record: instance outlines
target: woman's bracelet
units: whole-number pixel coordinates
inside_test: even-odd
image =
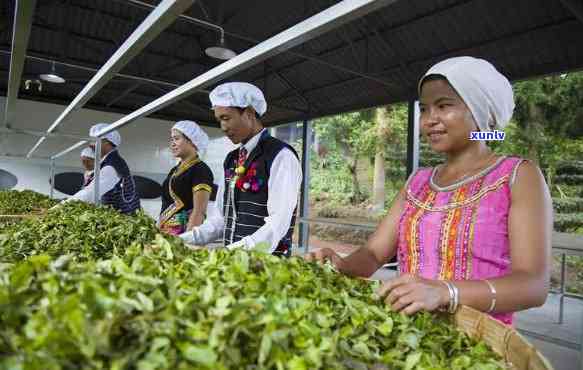
[[[454,297],[453,306],[450,310],[450,313],[454,314],[457,310],[459,303],[459,290],[456,285],[452,282],[450,282],[450,286],[451,285],[454,292]]]
[[[493,284],[488,280],[484,279],[486,280],[483,280],[488,286],[492,295],[491,303],[489,309],[485,312],[489,313],[493,312],[495,308],[496,304],[496,297],[497,293],[495,288]]]
[[[447,312],[452,314],[455,313],[458,307],[459,303],[459,289],[451,282],[442,280],[443,283],[447,286],[449,294],[449,303],[447,308]]]

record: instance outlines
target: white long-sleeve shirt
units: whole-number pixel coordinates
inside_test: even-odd
[[[117,171],[111,166],[105,166],[100,170],[99,177],[99,198],[114,188],[115,186],[121,179],[117,173]],[[72,196],[66,201],[79,200],[89,203],[94,203],[94,193],[95,181],[93,180],[92,182]],[[101,159],[105,161],[105,159],[109,153]]]
[[[301,167],[298,159],[288,148],[284,148],[277,154],[272,163],[268,184],[270,191],[267,202],[268,217],[264,218],[265,224],[254,233],[243,238],[242,241],[249,249],[261,242],[268,242],[271,246],[271,252],[275,251],[279,242],[288,231],[294,210],[297,205],[298,196],[302,181]],[[205,245],[222,237],[225,225],[224,212],[224,193],[225,189],[224,182],[220,182],[217,195],[216,208],[203,224],[193,230],[193,243],[199,245]],[[255,149],[263,132],[261,132],[248,141],[244,146],[249,154]]]

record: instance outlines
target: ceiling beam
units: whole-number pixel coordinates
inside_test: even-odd
[[[560,26],[568,22],[576,22],[570,17],[536,26],[517,32],[499,36],[485,40],[479,43],[467,45],[435,54],[429,55],[414,59],[406,60],[403,62],[410,67],[416,64],[429,64],[434,61],[442,59],[454,55],[464,54],[492,45],[497,45],[522,36],[535,32],[543,31],[549,28]],[[300,91],[304,95],[320,90],[325,89],[332,88],[358,80],[358,78],[355,77]],[[391,73],[398,73],[402,71],[401,66],[402,62],[398,62],[376,73],[376,74],[383,75]],[[294,92],[288,92],[278,97],[272,99],[270,102],[277,103],[294,95]],[[412,92],[412,98],[416,93],[416,83]],[[401,87],[409,88],[406,85]]]
[[[148,118],[174,122],[185,119],[185,117],[192,117],[188,119],[194,120],[202,126],[214,127],[218,127],[218,125],[214,120],[210,121],[208,117],[195,116],[195,115],[190,116],[186,114],[174,111],[167,110],[163,111],[160,111],[147,116]],[[26,92],[22,92],[19,98],[31,101],[65,106],[62,98],[57,98],[37,95]],[[86,109],[101,112],[106,112],[124,115],[132,111],[132,108],[122,108],[113,106],[109,107],[105,107],[102,105],[93,104],[91,101],[83,107]],[[0,89],[0,95],[4,94],[6,90]],[[137,106],[133,109],[136,109],[140,106]],[[60,129],[58,132],[63,133]]]
[[[71,68],[82,70],[89,72],[96,72],[100,70],[96,67],[91,67],[87,65],[83,65],[76,61],[62,61],[55,58],[51,56],[44,56],[44,55],[35,53],[34,55],[28,54],[26,56],[27,59],[41,62],[45,62],[49,63],[54,62],[59,65],[65,66]],[[167,81],[140,76],[118,73],[116,73],[115,77],[132,80],[138,81],[142,81],[156,84],[166,86],[176,87],[180,86],[180,83]],[[0,49],[0,54],[11,55],[10,51]],[[203,90],[199,90],[198,92],[208,94],[208,92]]]
[[[208,106],[206,109],[199,106],[191,102],[186,99],[184,99],[176,103],[180,103],[183,104],[187,106],[191,109],[198,111],[203,114],[208,115],[210,110]],[[157,89],[164,94],[168,93],[169,92],[165,89],[157,85],[152,85],[153,87]]]
[[[15,10],[13,28],[12,47],[10,61],[8,85],[7,92],[7,96],[5,104],[4,117],[1,127],[9,127],[13,122],[15,115],[15,109],[18,92],[20,88],[22,75],[24,67],[26,52],[30,35],[34,11],[36,4],[36,0],[17,0]]]
[[[583,24],[583,2],[574,0],[560,0],[564,7],[568,9],[578,20],[579,22]]]
[[[359,70],[364,71],[364,68],[362,68],[362,56],[358,54],[358,53],[354,45],[354,44],[347,33],[346,28],[339,28],[338,32],[343,40],[349,45],[349,48],[351,52],[353,61],[355,65],[357,65]]]
[[[295,85],[284,76],[279,73],[278,73],[274,75],[295,94],[304,104],[307,110],[310,111],[312,110],[313,106],[306,97]]]
[[[365,74],[359,71],[356,71],[346,67],[337,65],[326,61],[320,58],[302,53],[289,50],[286,50],[285,52],[303,59],[326,66],[334,70],[355,75],[375,81],[380,84],[391,87],[390,83],[379,78]],[[236,39],[247,42],[253,46],[259,44],[261,41],[248,37],[240,35],[236,33],[230,32],[217,25],[213,25],[224,32],[224,34]],[[201,26],[209,26],[208,22],[202,21],[202,20],[185,15],[181,15],[178,19]],[[137,0],[116,0],[119,1],[125,1],[132,5],[140,4],[139,6],[143,8],[152,6]]]
[[[201,10],[201,11],[207,20],[209,21],[211,20],[209,14],[209,13],[204,5],[202,0],[198,0],[200,1],[197,1],[197,4]]]
[[[77,33],[78,32],[69,31],[69,35],[82,43],[82,46],[95,52],[102,58],[109,54],[110,50],[115,47],[115,45],[112,40],[99,37],[85,35]],[[194,60],[189,59],[175,55],[149,49],[145,50],[141,53],[145,56],[151,55],[160,58],[167,58],[186,63],[190,63],[199,66],[202,71],[208,69],[208,65],[198,63]],[[60,32],[58,27],[48,24],[41,24],[37,23],[33,26],[48,31]],[[87,43],[89,41],[105,44],[105,49],[100,49]]]
[[[79,140],[86,140],[90,138],[80,134],[53,133],[47,135],[45,131],[39,131],[24,129],[4,128],[0,128],[0,133],[4,133],[18,135],[25,135],[32,136],[41,137],[45,136],[53,138],[61,138]]]
[[[400,0],[345,0],[307,19],[252,48],[223,63],[141,108],[118,120],[99,132],[95,137],[102,137],[112,131],[127,125],[142,117],[146,116],[188,96],[195,90],[207,87],[261,62],[279,53],[306,42],[346,23]]]
[[[128,16],[124,16],[102,8],[98,6],[99,2],[95,1],[86,1],[88,2],[76,3],[72,3],[71,6],[78,9],[86,11],[90,13],[99,15],[103,19],[107,21],[113,29],[115,23],[111,20],[121,23],[121,27],[129,27],[132,23],[136,22],[136,15]],[[125,4],[122,6],[131,5],[139,9],[145,9],[149,11],[157,6],[153,5],[150,5],[140,1],[124,0],[114,0],[115,2]],[[167,29],[165,32],[175,39],[179,36],[181,38],[192,39],[193,37],[200,36],[200,34],[194,33],[186,33],[171,29]],[[200,4],[200,0],[196,1]],[[111,40],[110,41],[115,42],[115,40]]]
[[[474,53],[481,48],[491,46],[495,46],[501,49],[505,43],[517,38],[538,32],[543,32],[549,29],[562,26],[570,22],[575,23],[577,21],[571,17],[569,17],[537,25],[515,32],[497,36],[480,42],[463,46],[445,51],[419,57],[415,59],[406,60],[405,63],[410,67],[419,64],[427,65],[443,59],[457,55]],[[400,71],[400,64],[393,64],[374,74],[383,75],[389,73],[395,73]]]
[[[298,61],[288,64],[271,71],[270,73],[281,72],[298,66],[310,62],[318,63],[341,71],[368,79],[389,87],[394,87],[394,84],[380,79],[374,75],[351,70],[351,69],[335,65],[324,60],[328,56],[337,53],[342,52],[350,46],[343,42],[338,46],[334,46],[311,56],[305,54],[288,51],[288,53],[299,57],[305,60]],[[440,8],[394,25],[379,30],[375,29],[353,40],[353,43],[366,42],[367,37],[374,36],[376,32],[386,33],[403,27],[410,26],[414,23],[429,17],[432,17],[476,0],[461,0],[461,1],[446,5]],[[251,81],[257,81],[265,77],[263,76],[258,76]],[[227,36],[231,33],[226,32]]]
[[[127,96],[134,91],[145,84],[145,82],[139,81],[129,87],[116,97],[110,101],[104,106],[109,107],[125,98]]]
[[[137,55],[154,39],[163,31],[174,22],[174,20],[193,4],[194,0],[163,0],[137,28],[93,77],[65,110],[59,116],[48,129],[46,133],[51,133],[73,112],[81,108],[88,101],[104,86],[128,63]],[[27,154],[32,155],[37,148],[41,145],[45,138],[41,138]]]

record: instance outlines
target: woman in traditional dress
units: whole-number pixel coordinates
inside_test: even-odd
[[[422,310],[445,309],[453,313],[461,303],[487,313],[505,323],[512,324],[512,312],[542,305],[548,294],[552,225],[552,207],[548,188],[538,167],[533,163],[517,157],[498,156],[482,141],[473,140],[478,132],[498,132],[510,121],[514,107],[512,87],[508,80],[487,61],[470,57],[457,57],[440,62],[431,68],[419,82],[421,130],[433,150],[446,156],[445,163],[434,168],[423,168],[416,171],[396,197],[387,215],[364,247],[343,259],[330,249],[322,249],[308,255],[308,259],[329,260],[342,272],[349,275],[368,277],[397,254],[401,275],[384,283],[378,292],[394,310],[409,314]]]
[[[193,121],[178,121],[171,130],[170,148],[174,156],[179,159],[178,165],[172,168],[163,184],[162,197],[162,207],[159,222],[160,229],[168,234],[179,235],[203,223],[205,218],[209,199],[213,191],[213,175],[209,167],[198,156],[205,151],[208,145],[208,135]]]
[[[93,179],[94,166],[95,154],[93,149],[89,147],[85,147],[82,151],[80,156],[82,165],[84,169],[83,182],[82,186],[83,188],[89,185]]]

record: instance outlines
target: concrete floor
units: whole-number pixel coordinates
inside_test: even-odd
[[[550,362],[556,370],[583,370],[581,343],[583,335],[583,301],[565,297],[564,322],[558,325],[559,299],[558,295],[550,294],[544,306],[518,313],[516,319],[516,326],[539,350]]]

